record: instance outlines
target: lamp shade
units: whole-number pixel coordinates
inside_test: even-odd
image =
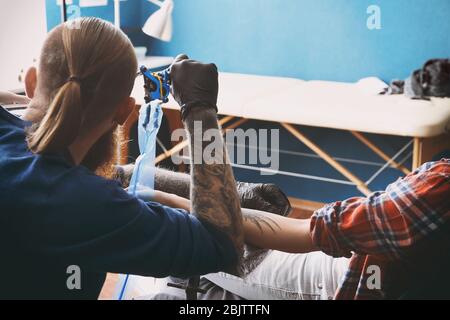
[[[144,33],[150,36],[167,42],[171,41],[172,37],[172,14],[174,6],[173,0],[165,0],[164,2],[160,2],[150,1],[159,5],[160,9],[151,15],[146,22],[142,29]]]

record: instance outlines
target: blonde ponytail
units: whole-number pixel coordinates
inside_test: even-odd
[[[108,22],[95,18],[81,18],[74,24],[63,24],[52,31],[42,49],[38,78],[37,99],[48,105],[45,115],[29,130],[27,139],[30,150],[39,154],[63,152],[82,134],[91,130],[98,124],[114,114],[114,107],[131,94],[137,69],[137,62],[133,47],[127,36],[121,31]]]
[[[28,141],[29,148],[34,152],[39,154],[56,152],[64,149],[71,145],[79,133],[80,127],[82,123],[82,107],[80,83],[77,81],[69,80],[60,88],[52,102],[46,114],[35,130],[33,134],[29,136]]]

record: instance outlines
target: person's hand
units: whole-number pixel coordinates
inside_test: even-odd
[[[174,98],[182,108],[182,118],[185,119],[188,113],[194,108],[198,107],[215,109],[217,112],[217,103],[219,86],[218,81],[218,71],[215,64],[205,64],[197,61],[191,60],[185,55],[179,55],[175,60],[170,69],[170,75],[172,83],[172,94]]]
[[[15,104],[21,104],[25,105],[29,103],[31,101],[28,97],[20,95],[15,94],[11,92],[6,91],[0,91],[0,104],[10,105]]]
[[[244,208],[263,211],[273,213],[284,216],[288,216],[292,210],[291,204],[286,196],[279,187],[273,184],[256,184],[237,182],[237,187],[241,202],[241,206]]]

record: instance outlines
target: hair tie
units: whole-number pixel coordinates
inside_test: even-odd
[[[75,82],[81,85],[81,79],[77,76],[70,76],[67,81],[68,82]]]

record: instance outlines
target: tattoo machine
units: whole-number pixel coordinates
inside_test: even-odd
[[[129,192],[138,197],[140,192],[145,189],[150,190],[154,190],[155,163],[155,159],[157,136],[162,122],[163,114],[161,104],[168,102],[168,98],[170,93],[170,82],[169,69],[159,72],[151,72],[143,65],[138,74],[144,76],[145,100],[146,104],[141,107],[139,115],[138,126],[138,138],[140,154],[136,162],[134,171],[130,183]]]
[[[144,86],[145,90],[145,100],[147,104],[153,101],[158,100],[166,104],[169,100],[168,98],[170,93],[171,83],[170,76],[170,72],[168,68],[160,72],[151,72],[144,66],[142,66],[138,75],[143,75],[145,84]]]

